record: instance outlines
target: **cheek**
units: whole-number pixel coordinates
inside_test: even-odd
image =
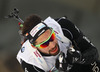
[[[54,42],[57,43],[57,38],[55,38]]]

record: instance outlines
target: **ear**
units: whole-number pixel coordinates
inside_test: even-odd
[[[36,49],[37,49],[35,46],[31,44],[32,47]]]

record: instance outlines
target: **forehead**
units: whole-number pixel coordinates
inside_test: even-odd
[[[41,36],[37,38],[36,43],[37,44],[38,44],[44,41],[49,38],[50,34],[51,34],[51,30],[49,29],[45,31]]]

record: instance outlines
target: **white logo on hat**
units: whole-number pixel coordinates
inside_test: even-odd
[[[42,23],[40,23],[34,27],[30,32],[30,34],[33,38],[39,30],[45,27],[46,26]]]

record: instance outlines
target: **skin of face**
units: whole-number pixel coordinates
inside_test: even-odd
[[[55,37],[54,41],[49,42],[49,45],[45,48],[34,47],[36,48],[41,52],[45,54],[53,55],[54,56],[58,54],[59,53],[59,49],[56,37]],[[37,39],[35,44],[37,45],[44,41],[48,39],[51,33],[51,30],[49,29],[47,30],[39,37]]]

